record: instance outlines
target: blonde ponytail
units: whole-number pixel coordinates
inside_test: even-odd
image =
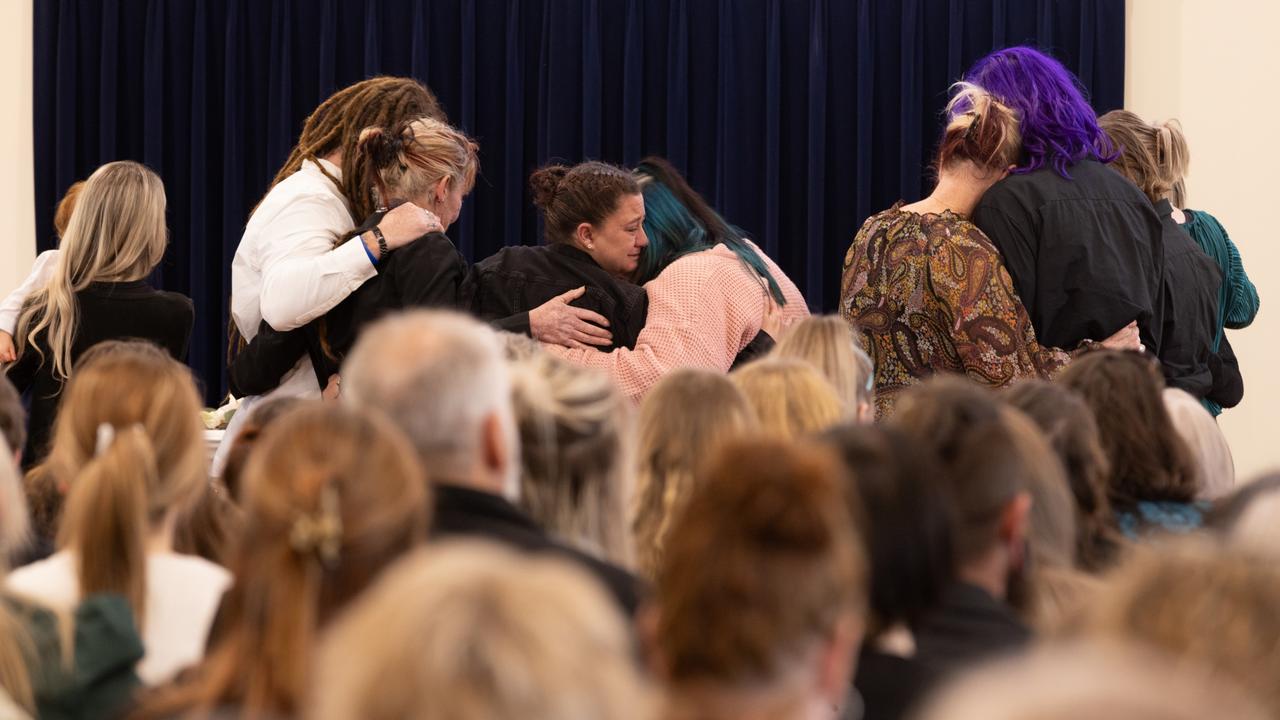
[[[1112,166],[1140,188],[1154,204],[1168,198],[1176,207],[1183,207],[1186,199],[1185,178],[1190,163],[1189,148],[1180,123],[1176,120],[1170,120],[1157,126],[1148,123],[1136,114],[1126,110],[1115,110],[1099,116],[1099,125],[1122,153]]]
[[[150,526],[148,519],[148,488],[158,484],[157,455],[145,430],[139,424],[118,430],[104,423],[100,428],[96,455],[78,474],[72,486],[63,518],[61,545],[72,550],[77,562],[77,575],[82,595],[107,592],[126,597],[140,625],[145,613],[146,581],[146,547]]]
[[[1174,118],[1158,125],[1158,141],[1157,160],[1163,171],[1163,175],[1170,188],[1170,199],[1177,208],[1183,208],[1186,202],[1185,177],[1189,171],[1190,159],[1189,147],[1181,123]]]

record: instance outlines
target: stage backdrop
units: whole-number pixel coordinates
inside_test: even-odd
[[[1025,43],[1049,49],[1079,75],[1100,112],[1122,106],[1125,0],[42,0],[35,5],[35,105],[36,211],[40,249],[53,247],[52,209],[65,188],[108,160],[139,159],[160,172],[168,192],[171,245],[156,282],[192,297],[197,309],[190,359],[212,403],[223,393],[230,262],[249,212],[288,153],[306,115],[336,88],[376,74],[413,75],[429,84],[454,122],[479,139],[482,177],[450,236],[473,261],[505,245],[540,241],[525,178],[548,159],[602,159],[631,165],[647,154],[667,155],[729,220],[746,229],[801,287],[814,310],[834,309],[844,251],[864,218],[902,198],[914,200],[928,189],[928,166],[947,89],[973,60],[995,48]]]

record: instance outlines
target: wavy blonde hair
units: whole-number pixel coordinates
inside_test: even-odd
[[[65,381],[71,372],[71,348],[76,334],[79,314],[74,295],[96,282],[125,282],[144,279],[162,260],[167,240],[165,217],[166,199],[162,181],[154,171],[134,161],[119,161],[105,164],[93,173],[80,191],[60,246],[60,254],[49,282],[26,298],[18,320],[16,334],[18,355],[34,349],[45,363],[52,362],[54,376]],[[44,335],[51,358],[47,356],[37,340]]]
[[[864,406],[870,407],[873,402],[872,365],[869,357],[862,348],[853,327],[841,317],[830,315],[805,318],[792,327],[779,341],[772,354],[775,357],[787,357],[807,361],[820,371],[834,387],[846,406],[846,412],[852,416]]]

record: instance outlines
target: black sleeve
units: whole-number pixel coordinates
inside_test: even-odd
[[[230,392],[237,397],[263,395],[278,387],[283,376],[292,369],[307,351],[306,326],[284,333],[271,328],[267,322],[263,321],[256,336],[235,358],[228,369]]]
[[[1239,364],[1232,347],[1224,334],[1218,353],[1210,356],[1210,367],[1213,377],[1213,386],[1206,398],[1226,408],[1236,407],[1243,398],[1244,386]]]
[[[468,273],[467,263],[447,236],[442,233],[432,233],[394,252],[388,259],[388,266],[382,270],[392,282],[402,307],[467,308],[463,287]]]
[[[499,330],[532,337],[528,311],[516,311],[512,298],[516,293],[514,286],[522,283],[516,274],[506,274],[487,270],[481,266],[483,262],[472,267],[465,283],[465,287],[461,294],[470,303],[471,311],[475,316]],[[492,262],[491,258],[485,262]]]
[[[166,350],[176,359],[180,361],[185,361],[188,353],[190,337],[194,322],[194,304],[188,297],[175,293],[165,293],[173,302],[173,307],[168,313],[170,320],[168,327],[163,334],[162,343]]]
[[[771,335],[762,330],[753,339],[735,358],[730,369],[731,371],[762,357],[768,354],[774,347],[776,343]]]

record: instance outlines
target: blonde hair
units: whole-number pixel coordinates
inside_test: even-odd
[[[1175,429],[1189,450],[1200,470],[1199,476],[1201,484],[1198,494],[1200,499],[1214,500],[1230,494],[1235,486],[1235,469],[1232,453],[1224,434],[1213,417],[1196,398],[1179,389],[1166,388],[1163,392],[1164,403]]]
[[[1115,110],[1098,117],[1099,125],[1121,152],[1119,158],[1110,165],[1123,174],[1142,190],[1153,203],[1167,198],[1177,207],[1183,207],[1186,200],[1184,179],[1189,167],[1189,148],[1180,123],[1176,120],[1170,120],[1158,125],[1151,125],[1135,113],[1125,110]]]
[[[1000,102],[979,86],[961,81],[951,87],[955,93],[944,111],[949,120],[938,150],[937,169],[941,170],[963,161],[969,161],[982,170],[999,171],[1018,163],[1022,149],[1020,116],[1017,110]]]
[[[199,417],[200,403],[189,370],[175,361],[139,353],[105,355],[86,365],[67,386],[56,423],[47,468],[52,480],[70,486],[59,534],[59,545],[74,552],[81,593],[112,592],[124,595],[139,620],[145,615],[146,560],[145,551],[148,534],[173,514],[182,514],[199,498],[205,483],[207,457]]]
[[[807,361],[820,371],[832,385],[846,406],[846,414],[853,415],[863,406],[869,406],[873,403],[872,376],[872,364],[868,355],[861,348],[857,335],[850,324],[839,316],[810,316],[800,321],[782,336],[772,353],[774,357],[786,357]]]
[[[376,579],[381,571],[425,539],[430,509],[428,484],[411,445],[382,414],[315,402],[297,406],[272,423],[249,460],[245,480],[245,524],[231,562],[237,583],[223,600],[221,637],[205,660],[187,679],[152,696],[137,716],[167,718],[235,703],[245,717],[294,716],[303,700],[319,631]]]
[[[26,660],[34,654],[34,645],[24,623],[7,602],[0,601],[0,688],[16,703],[29,712],[35,713],[35,704],[30,672]],[[12,459],[13,455],[4,438],[0,434],[0,583],[7,573],[9,560],[13,553],[24,545],[28,538],[29,520],[21,479]]]
[[[695,471],[703,458],[714,454],[727,442],[754,431],[758,424],[753,410],[740,390],[725,375],[707,370],[687,368],[674,371],[664,376],[644,398],[639,412],[636,492],[631,525],[639,567],[646,576],[652,578],[662,557],[666,537],[673,519],[682,508],[696,485]]]
[[[427,116],[406,121],[391,128],[370,127],[363,130],[359,137],[358,152],[366,156],[369,180],[374,189],[376,202],[382,207],[396,200],[413,200],[429,192],[440,180],[448,178],[449,187],[460,187],[463,193],[470,192],[474,185],[478,167],[478,145],[464,133],[442,121]]]
[[[1206,718],[1231,718],[1235,720],[1262,720],[1267,717],[1253,701],[1241,695],[1231,683],[1223,684],[1198,667],[1172,662],[1168,658],[1134,646],[1110,642],[1106,643],[1075,643],[1045,646],[1027,655],[1011,658],[988,665],[941,689],[929,699],[919,716],[920,720],[1119,720],[1202,720]]]
[[[419,550],[392,569],[331,629],[321,649],[308,714],[309,719],[422,720],[644,720],[653,716],[653,697],[635,663],[635,651],[624,619],[599,585],[581,571],[559,559],[522,557],[502,548],[473,542],[451,542]]]
[[[1128,558],[1107,576],[1107,586],[1083,618],[1079,630],[1085,637],[1100,637],[1140,642],[1179,660],[1203,665],[1218,677],[1234,681],[1267,705],[1273,717],[1280,713],[1280,648],[1280,571],[1272,556],[1246,554],[1205,538],[1188,538],[1153,546],[1136,546]],[[1232,717],[1219,711],[1216,717]]]
[[[123,282],[144,279],[162,259],[167,241],[165,218],[166,199],[163,184],[155,172],[136,162],[120,161],[103,165],[90,176],[75,201],[74,209],[60,245],[60,253],[51,276],[45,286],[28,296],[19,317],[15,334],[18,355],[34,349],[45,362],[52,362],[54,377],[67,380],[72,370],[71,349],[78,327],[78,310],[75,295],[95,282]],[[46,342],[52,357],[46,357],[37,340],[40,335],[48,336]]]
[[[544,353],[513,364],[513,404],[519,431],[522,466],[520,503],[542,527],[589,553],[623,566],[631,565],[631,542],[626,527],[627,502],[633,483],[631,405],[606,374],[572,365]]]
[[[810,363],[796,359],[768,357],[752,363],[732,373],[730,377],[742,392],[755,412],[763,431],[781,439],[791,439],[828,429],[848,417],[848,411],[832,384]]]

